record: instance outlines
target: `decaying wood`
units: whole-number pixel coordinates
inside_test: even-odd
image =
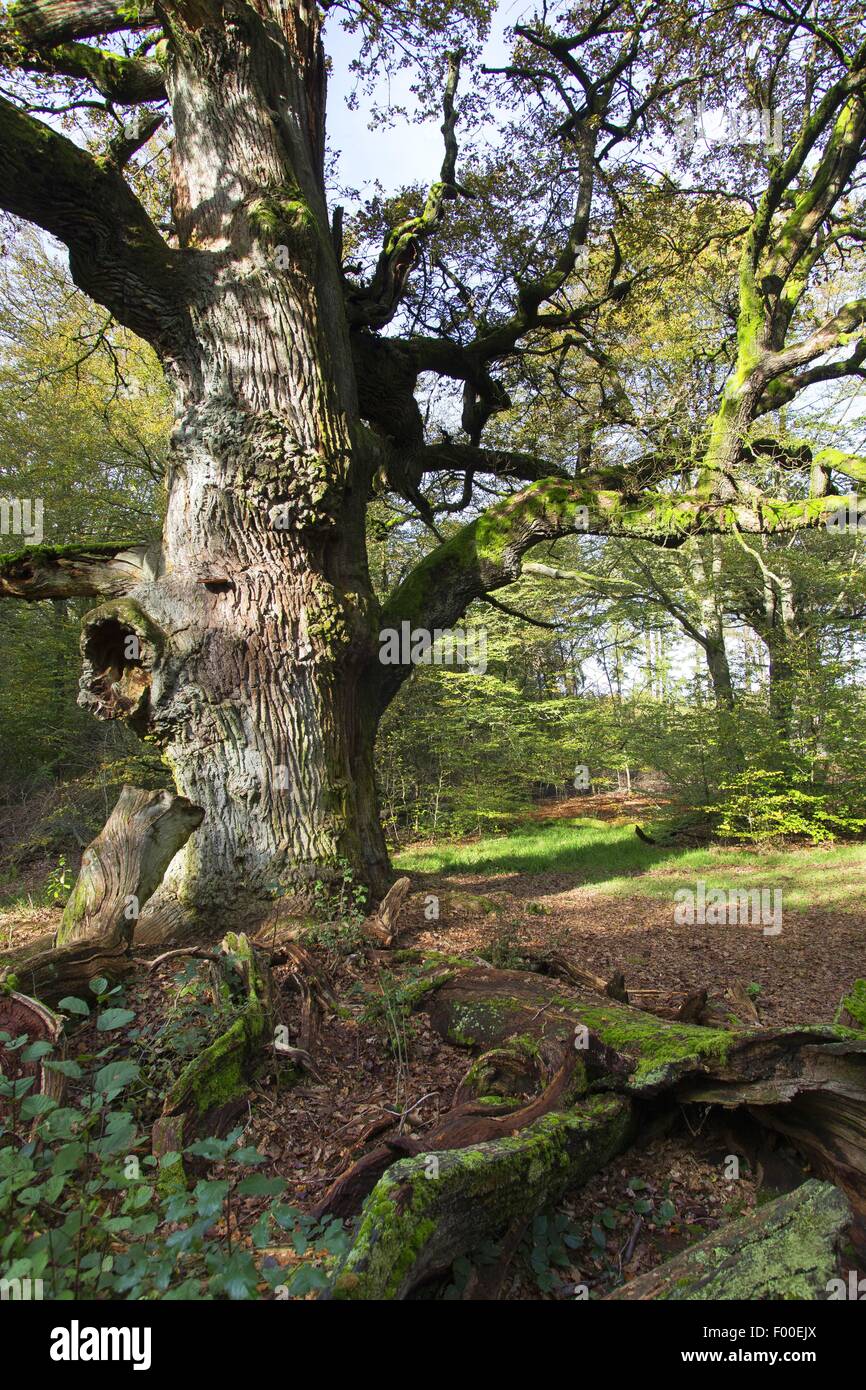
[[[224,1002],[236,1010],[226,1030],[185,1067],[164,1097],[162,1113],[152,1129],[153,1154],[158,1158],[168,1153],[180,1153],[196,1136],[218,1134],[228,1128],[245,1104],[245,1098],[256,1067],[264,1055],[265,1044],[273,1034],[273,993],[268,966],[245,935],[227,934],[221,943],[217,989]],[[178,1159],[164,1179],[169,1184],[184,1180],[182,1162]]]
[[[454,1107],[435,1131],[417,1139],[406,1136],[397,1136],[387,1140],[358,1161],[330,1187],[315,1210],[316,1215],[350,1216],[358,1212],[364,1199],[373,1189],[383,1174],[400,1156],[451,1150],[494,1141],[514,1134],[548,1113],[568,1106],[571,1098],[582,1090],[585,1081],[577,1054],[569,1047],[560,1050],[560,1064],[550,1083],[541,1094],[524,1106],[503,1101],[499,1104],[485,1104],[478,1101],[466,1101]]]
[[[615,972],[609,979],[605,979],[579,966],[560,953],[551,951],[522,951],[521,955],[535,966],[541,973],[553,975],[627,1004],[629,1000],[623,972]]]
[[[270,952],[270,964],[289,965],[286,981],[291,983],[300,995],[301,1003],[297,1056],[304,1064],[312,1069],[312,1058],[315,1054],[315,1045],[322,1014],[326,1009],[332,1012],[337,1009],[338,1003],[324,970],[308,949],[296,941],[284,940],[281,946]]]
[[[99,937],[108,945],[131,942],[139,912],[161,882],[171,860],[201,822],[204,813],[185,798],[164,790],[148,791],[124,785],[116,805],[104,828],[83,853],[79,876],[66,907],[56,938],[57,946]]]
[[[425,1152],[398,1162],[385,1173],[365,1207],[353,1243],[334,1282],[333,1298],[373,1300],[405,1298],[425,1281],[448,1270],[455,1257],[504,1234],[521,1215],[541,1209],[559,1199],[571,1187],[579,1185],[629,1143],[633,1132],[632,1108],[626,1097],[596,1094],[542,1116],[510,1136],[435,1153]]]
[[[605,1101],[618,1100],[619,1143],[627,1142],[638,1101],[644,1120],[660,1107],[721,1105],[740,1108],[769,1128],[781,1131],[848,1195],[857,1220],[866,1187],[866,1037],[829,1025],[771,1030],[743,1027],[711,1028],[678,1019],[665,1019],[589,990],[526,971],[499,971],[484,967],[445,971],[437,957],[430,971],[431,989],[416,993],[435,1030],[452,1043],[484,1050],[455,1097],[457,1104],[434,1131],[415,1138],[388,1138],[352,1165],[329,1189],[317,1212],[349,1215],[371,1193],[336,1290],[340,1298],[402,1297],[457,1256],[471,1251],[478,1235],[477,1209],[483,1187],[470,1181],[471,1172],[494,1173],[511,1197],[500,1207],[491,1195],[501,1237],[513,1223],[539,1209],[540,1197],[551,1201],[557,1173],[522,1187],[522,1202],[511,1187],[510,1163],[522,1175],[522,1155],[536,1144],[540,1127],[563,1133],[601,1096],[586,1095],[586,1079],[602,1087]],[[544,1056],[562,1059],[554,1079],[528,1104],[519,1092],[545,1081]],[[383,1252],[400,1234],[400,1274],[389,1273]],[[421,1185],[425,1162],[448,1177],[444,1187]],[[587,1177],[595,1168],[584,1154],[580,1173]],[[498,1236],[487,1222],[484,1238]],[[568,1186],[579,1179],[571,1168]],[[420,1251],[410,1263],[407,1250]],[[536,1050],[535,1069],[527,1062]]]
[[[46,1041],[53,1046],[56,1061],[63,1057],[63,1020],[39,1001],[13,990],[0,991],[0,1032],[9,1034],[13,1040],[26,1034],[29,1044]],[[41,1094],[60,1103],[65,1087],[65,1078],[60,1073],[44,1067],[40,1059],[23,1061],[21,1049],[11,1051],[0,1044],[0,1071],[6,1081],[31,1076],[36,1077],[35,1086],[28,1091],[28,1095]],[[0,1117],[8,1113],[8,1103],[0,1096]]]
[[[839,1246],[852,1220],[852,1211],[843,1193],[831,1184],[812,1180],[720,1229],[667,1262],[607,1295],[607,1301],[692,1300],[827,1300],[833,1279],[837,1276]]]
[[[399,879],[393,884],[375,912],[366,918],[362,926],[362,931],[365,936],[386,948],[391,946],[399,931],[399,920],[411,890],[411,881],[407,876]]]
[[[338,1007],[338,1002],[324,968],[315,958],[312,952],[298,942],[286,941],[269,955],[271,965],[289,964],[289,975],[292,980],[305,980],[323,1005],[334,1012]]]
[[[697,989],[686,994],[679,1005],[674,1006],[652,1003],[649,999],[641,1005],[646,1011],[658,1017],[676,1021],[697,1023],[707,1027],[719,1027],[726,1028],[731,1026],[760,1027],[761,1023],[757,1008],[745,988],[732,985],[719,994],[715,994],[711,997],[707,988]],[[647,992],[639,992],[643,997]]]
[[[123,942],[104,944],[101,939],[80,941],[54,947],[54,934],[43,936],[23,947],[3,954],[0,982],[14,980],[24,992],[49,1004],[55,1004],[66,995],[79,994],[87,989],[90,980],[105,977],[113,981],[121,980],[133,967],[127,944]]]

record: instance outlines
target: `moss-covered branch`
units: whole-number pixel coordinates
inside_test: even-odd
[[[28,51],[22,57],[18,65],[29,71],[51,75],[66,76],[86,81],[108,100],[123,105],[165,99],[166,92],[163,68],[157,60],[131,58],[83,43],[71,42],[51,48]]]
[[[381,328],[392,320],[401,302],[409,275],[418,258],[420,243],[429,238],[441,220],[446,203],[464,192],[456,183],[457,144],[456,139],[457,110],[455,100],[463,53],[458,51],[448,55],[448,67],[443,99],[443,133],[445,144],[445,154],[439,179],[432,184],[420,213],[409,216],[387,232],[371,282],[367,286],[350,288],[347,298],[347,308],[352,325]]]
[[[806,1117],[794,1134],[798,1149],[829,1172],[845,1192],[861,1189],[866,1165],[866,1046],[859,1031],[826,1025],[775,1030],[699,1026],[660,1018],[602,994],[530,972],[477,968],[449,972],[419,1000],[436,1032],[454,1045],[486,1050],[461,1087],[452,1112],[436,1131],[412,1140],[397,1136],[385,1150],[363,1156],[325,1195],[318,1215],[338,1200],[381,1152],[387,1166],[363,1207],[351,1249],[335,1281],[334,1297],[349,1299],[403,1299],[427,1279],[445,1272],[454,1258],[504,1234],[589,1177],[632,1139],[635,1118],[674,1103],[748,1108],[764,1124],[790,1133],[790,1112]],[[762,1254],[777,1237],[784,1279],[809,1275],[792,1242],[790,1201],[778,1215],[717,1236],[719,1287],[733,1287],[733,1251],[743,1249],[743,1277],[766,1297],[768,1269]],[[846,1200],[832,1188],[803,1192],[806,1206],[797,1216],[797,1228],[804,1237],[817,1218],[822,1248],[821,1270],[850,1214]],[[515,1111],[510,1091],[544,1084],[545,1060],[566,1053],[581,1060],[568,1086],[549,1085],[537,1102]],[[695,1297],[714,1296],[700,1248],[681,1273]],[[825,1099],[845,1094],[844,1119]],[[456,1102],[465,1095],[478,1097],[476,1105]],[[636,1297],[670,1296],[637,1290]],[[555,1090],[554,1103],[537,1110]]]
[[[796,369],[848,343],[864,320],[865,302],[855,300],[802,342],[786,347],[785,340],[795,311],[823,249],[821,228],[849,187],[866,143],[866,109],[863,66],[854,66],[817,104],[787,155],[775,163],[742,247],[739,270],[736,358],[709,426],[698,486],[705,495],[731,496],[734,490],[734,473],[751,423],[762,410],[761,398],[767,393],[773,402],[763,408],[776,408],[792,398],[809,382],[796,377]],[[804,189],[798,189],[798,178],[824,135],[827,139]],[[773,382],[784,375],[786,380],[773,401]]]
[[[633,495],[623,490],[623,474],[615,470],[570,480],[548,478],[491,507],[427,556],[392,593],[381,614],[381,629],[399,629],[403,621],[429,631],[454,625],[474,599],[514,582],[520,577],[522,556],[539,543],[575,533],[644,540],[667,548],[679,546],[691,536],[715,533],[778,533],[818,527],[838,513],[839,497],[821,497],[793,500],[764,497],[720,502],[699,494],[663,493],[649,490]],[[394,665],[381,667],[382,702],[389,701],[411,668]]]
[[[155,10],[147,0],[133,0],[129,3],[118,3],[114,0],[21,0],[10,7],[10,15],[17,30],[36,44],[57,44],[122,30],[133,30],[151,27],[157,23]]]

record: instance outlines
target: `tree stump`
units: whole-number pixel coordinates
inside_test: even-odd
[[[28,1045],[38,1042],[47,1042],[62,1054],[63,1020],[38,1001],[13,990],[0,991],[0,1032],[9,1034],[13,1040],[26,1034]],[[36,1078],[35,1086],[30,1088],[28,1095],[44,1095],[58,1102],[62,1099],[66,1081],[60,1073],[44,1068],[41,1059],[23,1060],[24,1049],[11,1049],[0,1044],[0,1071],[7,1082],[32,1076]],[[9,1103],[0,1097],[0,1117],[9,1114]]]

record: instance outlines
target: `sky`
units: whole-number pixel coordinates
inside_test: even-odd
[[[414,183],[430,184],[438,178],[443,156],[443,144],[439,118],[418,125],[401,122],[390,128],[369,129],[371,99],[361,94],[357,110],[349,110],[345,101],[355,87],[350,65],[358,46],[357,37],[345,33],[335,16],[327,25],[324,38],[326,51],[333,63],[328,92],[328,135],[330,148],[339,154],[340,183],[359,189],[362,199],[372,195],[377,179],[388,194]],[[490,37],[483,52],[483,62],[500,66],[510,54],[504,35],[505,29],[533,10],[526,0],[504,0],[495,13]],[[411,70],[395,75],[375,93],[376,102],[382,104],[388,92],[395,105],[413,106]]]

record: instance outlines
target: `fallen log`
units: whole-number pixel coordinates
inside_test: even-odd
[[[26,993],[50,1004],[55,1004],[66,995],[82,994],[91,980],[103,977],[115,982],[123,978],[133,967],[127,942],[104,943],[99,939],[74,942],[56,948],[53,944],[54,936],[42,936],[24,948],[4,953],[0,959],[0,982],[14,983]]]
[[[852,1211],[843,1193],[831,1184],[812,1180],[720,1229],[667,1262],[607,1295],[605,1301],[760,1300],[827,1299],[838,1271],[839,1246],[852,1220]]]
[[[544,1115],[514,1136],[439,1153],[432,1153],[401,1160],[386,1172],[366,1205],[353,1244],[334,1281],[331,1297],[356,1300],[404,1299],[423,1282],[448,1270],[456,1255],[472,1250],[486,1239],[504,1233],[519,1215],[544,1208],[599,1169],[629,1142],[632,1126],[632,1107],[622,1096],[590,1096],[565,1111]]]
[[[857,1212],[866,1193],[866,1035],[834,1025],[766,1030],[737,1026],[721,1028],[663,1019],[602,995],[529,972],[472,968],[458,971],[453,966],[431,975],[416,1000],[440,1035],[456,1045],[484,1050],[475,1080],[493,1089],[474,1104],[464,1099],[434,1132],[411,1139],[387,1140],[352,1166],[330,1188],[316,1213],[351,1214],[378,1172],[382,1175],[366,1202],[338,1295],[342,1297],[401,1297],[476,1242],[476,1207],[480,1196],[453,1155],[467,1155],[465,1170],[486,1165],[488,1147],[495,1149],[497,1180],[509,1185],[508,1156],[521,1154],[542,1121],[563,1134],[594,1098],[573,1083],[556,1091],[550,1085],[528,1106],[508,1091],[544,1078],[525,1064],[531,1050],[581,1059],[573,1073],[620,1102],[620,1116],[649,1116],[653,1107],[720,1104],[741,1107],[766,1126],[790,1135],[815,1166],[845,1189]],[[529,1182],[500,1212],[503,1228],[538,1210],[557,1186],[556,1172]],[[426,1162],[440,1172],[445,1159],[451,1180],[439,1204],[417,1182]],[[395,1161],[400,1152],[413,1154],[414,1168]],[[458,1090],[458,1100],[474,1090],[465,1081]],[[512,1061],[503,1068],[502,1055],[510,1048]],[[545,1169],[548,1159],[536,1153],[537,1166]],[[580,1180],[570,1168],[567,1186]],[[443,1231],[434,1239],[430,1226]]]

